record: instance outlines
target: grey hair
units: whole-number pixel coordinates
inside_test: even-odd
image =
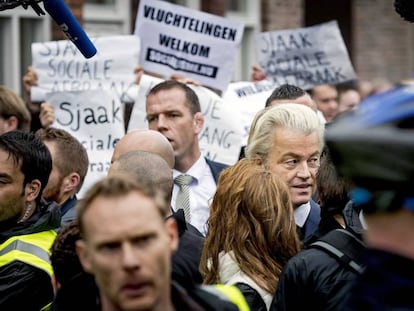
[[[259,159],[266,164],[267,160],[267,157],[272,147],[273,137],[276,128],[287,128],[300,131],[307,135],[317,131],[320,144],[321,153],[324,145],[324,125],[317,115],[317,113],[307,106],[295,103],[287,103],[269,107],[262,110],[257,113],[251,125],[248,141],[245,152],[246,158],[254,160]]]

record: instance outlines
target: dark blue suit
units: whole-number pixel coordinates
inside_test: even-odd
[[[299,236],[302,241],[304,240],[313,234],[318,228],[319,223],[321,218],[320,215],[320,206],[315,201],[311,200],[310,203],[310,212],[307,218],[303,227],[298,229]]]
[[[217,182],[220,174],[222,170],[228,167],[229,166],[222,163],[221,163],[209,160],[210,159],[205,158],[208,165],[209,166],[212,173],[214,179],[217,185]]]
[[[202,284],[202,277],[198,269],[200,262],[200,260],[204,239],[203,235],[193,226],[185,221],[184,213],[183,209],[178,209],[175,213],[173,210],[173,216],[178,224],[179,234],[179,247],[177,252],[172,257],[172,279],[178,282],[182,287],[190,288],[196,284]],[[226,165],[206,159],[206,161],[212,173],[214,179],[216,183],[222,170],[227,167]]]

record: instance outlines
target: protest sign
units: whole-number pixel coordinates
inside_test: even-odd
[[[265,71],[267,79],[271,80],[276,85],[287,83],[295,85],[304,89],[309,89],[315,86],[323,84],[335,84],[355,79],[356,75],[351,63],[336,20],[329,22],[306,28],[284,30],[260,33],[256,37],[257,54],[260,67]]]
[[[243,136],[243,144],[246,146],[251,124],[257,112],[264,108],[267,99],[271,94],[274,89],[273,83],[266,80],[258,82],[240,81],[238,82],[230,83],[227,89],[223,94],[223,101],[230,107],[232,111],[239,111],[241,114],[241,119],[240,121],[244,129]]]
[[[89,166],[87,174],[79,196],[81,197],[86,190],[97,181],[106,176],[110,165],[110,162],[115,145],[124,134],[124,123],[121,104],[117,95],[113,92],[102,90],[89,90],[91,91],[73,92],[58,92],[46,94],[46,100],[54,106],[55,120],[52,126],[58,128],[64,129],[78,139],[86,149],[89,159]]]
[[[33,87],[31,92],[32,100],[36,102],[43,101],[47,92],[58,92],[77,91],[101,89],[114,91],[123,102],[134,102],[133,98],[127,99],[125,97],[128,91],[134,84],[135,77],[134,68],[138,66],[140,45],[138,36],[130,35],[127,36],[100,37],[92,40],[98,51],[96,55],[89,59],[85,59],[73,43],[68,40],[45,42],[32,44],[32,54],[33,66],[38,78],[38,87]]]
[[[203,84],[223,91],[231,80],[238,50],[242,39],[244,27],[242,23],[234,22],[225,18],[162,1],[154,0],[141,0],[138,10],[136,22],[135,34],[141,38],[141,48],[140,63],[146,71],[164,75],[169,77],[175,72],[191,78]]]
[[[200,86],[188,85],[195,91],[199,99],[202,113],[205,120],[203,128],[199,135],[200,148],[203,155],[212,160],[232,165],[238,160],[243,137],[243,126],[241,121],[242,117],[238,110],[232,110],[230,106],[225,104],[223,100],[212,91]],[[147,94],[152,87],[164,80],[145,75],[141,79],[138,97],[133,109],[129,123],[128,132],[137,129],[148,129],[148,124],[146,117],[146,112],[145,103]]]

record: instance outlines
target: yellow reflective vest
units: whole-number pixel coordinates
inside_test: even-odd
[[[21,261],[45,271],[51,276],[53,275],[53,271],[50,260],[50,248],[56,236],[56,232],[52,230],[37,233],[15,236],[10,238],[0,245],[0,266],[4,266],[16,260]]]
[[[50,260],[50,251],[52,244],[55,239],[57,234],[54,230],[50,230],[41,232],[23,235],[13,236],[8,239],[0,245],[0,268],[14,261],[20,261],[47,272],[49,276],[53,276],[53,271]]]

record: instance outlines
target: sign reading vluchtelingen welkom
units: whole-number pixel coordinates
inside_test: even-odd
[[[224,91],[231,80],[236,58],[243,34],[244,24],[221,17],[162,1],[154,0],[140,0],[136,21],[135,34],[141,38],[141,48],[140,63],[144,70],[166,76],[178,74],[194,79],[204,85]]]
[[[295,85],[304,89],[308,89],[321,84],[336,84],[355,79],[356,75],[352,65],[350,61],[348,53],[336,21],[329,22],[306,28],[284,30],[260,33],[256,37],[256,51],[260,67],[265,71],[267,79],[272,81],[276,85],[287,83]]]

